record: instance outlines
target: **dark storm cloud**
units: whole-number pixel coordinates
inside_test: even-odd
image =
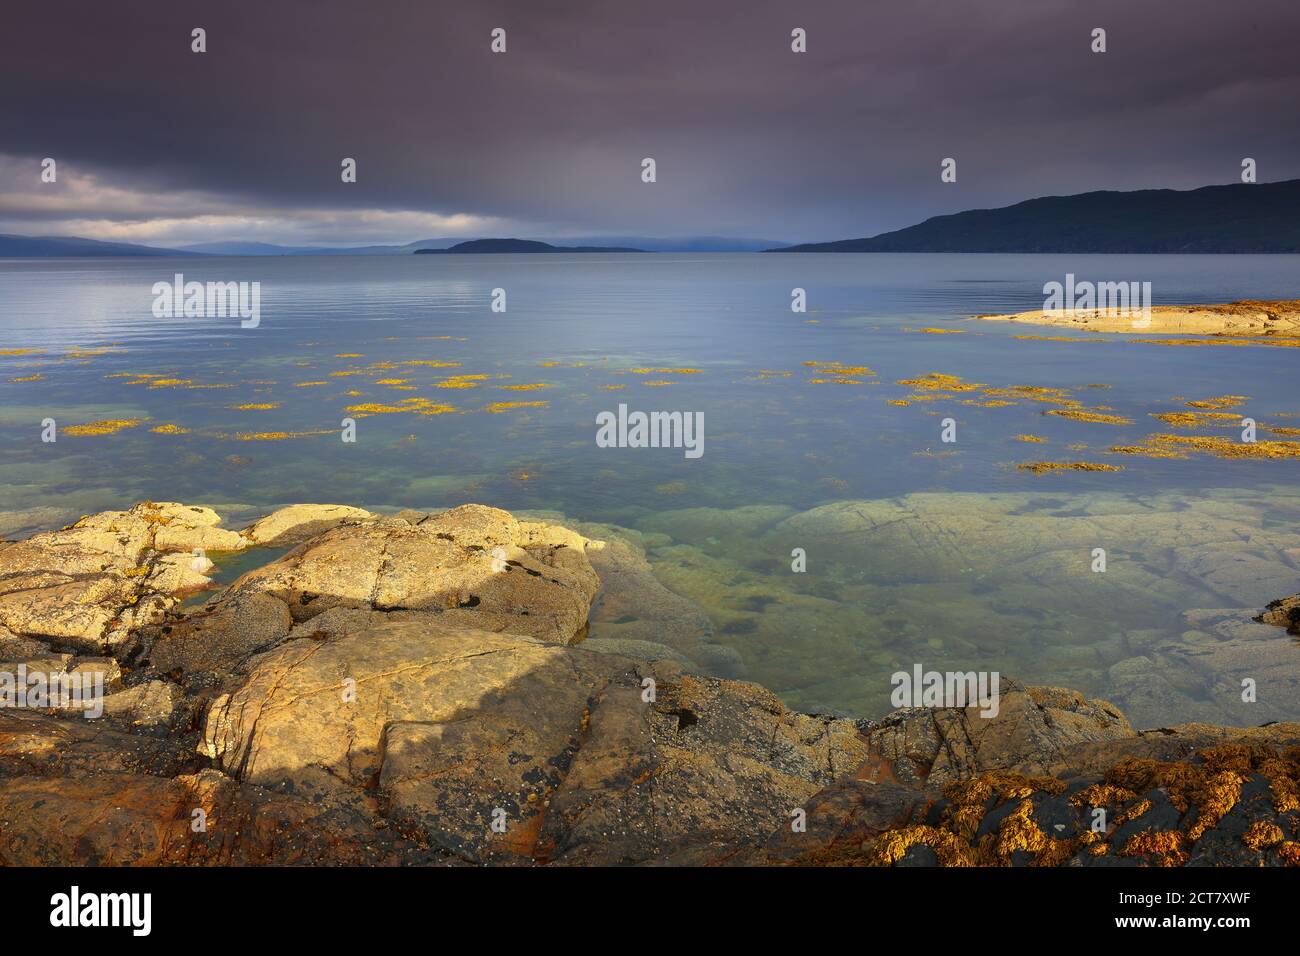
[[[555,233],[753,234],[798,240],[866,235],[942,212],[1096,188],[1187,187],[1234,180],[1242,157],[1257,158],[1263,180],[1299,177],[1300,3],[1284,0],[1238,5],[1216,0],[915,0],[885,4],[866,0],[606,2],[361,2],[67,2],[44,0],[7,11],[0,44],[0,223],[74,220],[65,204],[44,205],[27,160],[56,156],[62,171],[96,176],[96,220],[136,222],[221,209],[266,210],[291,221],[297,210],[385,210],[496,218]],[[345,155],[359,159],[360,183],[341,185],[338,164]],[[344,214],[321,228],[345,241],[360,231]],[[208,53],[191,54],[188,34],[197,25],[208,30]],[[498,25],[508,30],[508,53],[492,55],[488,35]],[[641,184],[639,163],[647,155],[658,161],[658,183]],[[958,159],[958,184],[939,183],[939,161]],[[790,52],[790,30],[808,30],[808,54]],[[1090,53],[1090,30],[1107,29],[1108,53]]]

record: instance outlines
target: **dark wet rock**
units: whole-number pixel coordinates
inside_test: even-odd
[[[88,720],[78,716],[58,716],[45,712],[17,709],[0,710],[0,781],[22,776],[89,776],[109,772],[173,776],[199,766],[200,762],[193,750],[194,742],[179,736],[161,736],[130,733],[109,721]]]
[[[937,789],[922,790],[858,781],[829,788],[812,800],[807,834],[778,832],[768,841],[762,861],[804,864],[894,866],[927,865],[932,859],[945,866],[1300,865],[1300,801],[1300,724],[1240,731],[1190,726],[1069,748],[1054,759],[1060,771],[1052,776],[1033,773],[1042,760],[1006,770],[988,770]]]
[[[1262,613],[1255,620],[1263,623],[1286,628],[1289,635],[1300,636],[1300,593],[1287,598],[1281,599],[1271,602]]]
[[[1062,689],[1028,687],[1003,676],[997,716],[983,717],[980,708],[904,708],[882,719],[859,724],[874,752],[889,764],[892,777],[908,782],[943,784],[985,771],[1026,764],[1048,773],[1067,749],[1082,742],[1128,738],[1135,733],[1122,713],[1106,701],[1089,700],[1077,692]]]
[[[656,661],[668,661],[682,666],[687,669],[695,669],[693,662],[682,653],[666,645],[657,642],[618,638],[590,638],[582,644],[583,648],[592,652],[615,654],[637,660]]]

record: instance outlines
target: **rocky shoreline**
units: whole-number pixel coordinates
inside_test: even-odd
[[[1153,306],[1148,315],[1135,316],[1127,310],[1112,312],[1094,308],[1082,309],[1033,310],[1014,314],[979,314],[976,319],[1005,321],[1097,332],[1120,333],[1178,333],[1195,335],[1300,337],[1300,300],[1246,300],[1226,304]]]
[[[8,865],[539,864],[1071,865],[1300,864],[1300,723],[1234,728],[1197,723],[1137,732],[1117,707],[1075,692],[1002,679],[999,715],[987,720],[972,709],[907,708],[877,720],[796,713],[760,685],[714,675],[735,665],[696,605],[663,586],[633,546],[482,506],[381,516],[346,506],[295,504],[234,532],[209,508],[149,502],[0,547],[0,669],[100,675],[105,716],[91,721],[71,710],[0,708],[0,862]],[[258,546],[291,550],[246,573],[198,607],[184,599],[208,584],[206,554]],[[1298,629],[1299,595],[1264,608],[1256,626]],[[593,619],[618,625],[588,640]]]

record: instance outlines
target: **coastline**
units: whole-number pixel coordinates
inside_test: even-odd
[[[6,821],[5,863],[150,864],[333,863],[559,865],[681,864],[1022,865],[1300,863],[1300,844],[1285,836],[1300,805],[1300,722],[1233,728],[1198,722],[1138,732],[1115,705],[1073,691],[1000,677],[1000,707],[904,707],[876,720],[792,711],[759,684],[708,675],[690,661],[700,648],[588,634],[597,594],[623,616],[635,606],[666,642],[686,611],[669,591],[647,596],[653,575],[622,543],[480,505],[382,516],[340,505],[291,505],[234,532],[209,508],[148,502],[0,547],[0,668],[98,674],[107,689],[102,720],[37,707],[0,709],[0,818]],[[200,551],[240,551],[257,546],[289,550],[248,571],[197,608],[182,602],[206,581]],[[1296,625],[1298,595],[1264,608],[1256,626],[1279,637]],[[1113,821],[1103,833],[1091,826],[1098,807]],[[207,829],[190,828],[194,807],[204,810]]]

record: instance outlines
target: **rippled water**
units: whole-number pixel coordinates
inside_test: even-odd
[[[1043,282],[1079,279],[1152,281],[1156,303],[1295,297],[1300,257],[663,255],[0,261],[0,533],[10,537],[144,498],[211,504],[235,523],[288,501],[339,501],[378,509],[441,508],[470,500],[632,529],[661,581],[707,610],[716,642],[735,651],[730,670],[766,683],[795,705],[877,714],[888,707],[889,673],[902,666],[984,668],[1114,696],[1158,722],[1203,717],[1243,723],[1300,715],[1300,699],[1273,696],[1268,713],[1241,708],[1222,662],[1196,677],[1173,651],[1221,644],[1230,625],[1185,617],[1185,610],[1246,608],[1300,589],[1300,462],[1116,456],[1106,450],[1173,429],[1150,417],[1214,395],[1248,396],[1237,411],[1266,425],[1300,427],[1299,349],[1262,347],[1167,347],[1121,338],[1079,344],[1018,337],[1056,331],[967,319],[972,313],[1041,307]],[[705,455],[689,461],[680,450],[597,448],[595,416],[623,402],[633,409],[704,412]],[[261,282],[261,326],[242,330],[235,319],[154,319],[152,285],[181,271],[188,280]],[[939,372],[988,387],[1046,386],[1133,424],[1092,424],[1044,414],[1056,406],[1017,398],[990,408],[986,391],[941,393],[931,402],[897,381]],[[61,428],[109,420],[139,422],[115,433],[40,441],[44,418]],[[1120,464],[1120,472],[1032,474],[1015,466],[1035,459]],[[416,399],[453,408],[440,414],[360,414],[354,408]],[[792,288],[807,289],[808,313],[791,313]],[[357,419],[357,443],[339,441],[342,418]],[[1108,549],[1107,572],[1090,571],[1093,547]],[[792,573],[790,551],[807,550],[808,572]],[[506,290],[507,312],[490,311],[492,289]],[[955,419],[957,442],[940,441],[941,421]],[[812,361],[868,370],[839,376]],[[1184,434],[1237,434],[1235,423]]]

